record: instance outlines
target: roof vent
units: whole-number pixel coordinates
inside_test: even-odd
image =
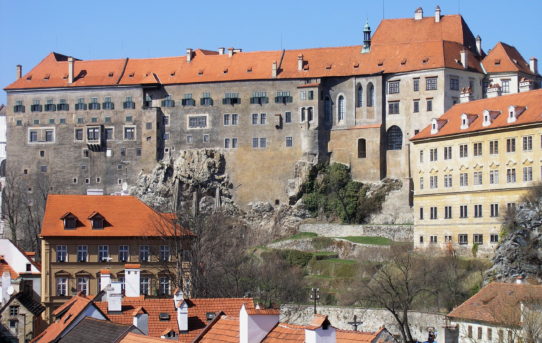
[[[159,313],[159,320],[162,321],[169,321],[170,319],[170,314],[168,313]]]
[[[435,22],[440,22],[441,16],[441,10],[440,6],[437,5],[435,11]]]

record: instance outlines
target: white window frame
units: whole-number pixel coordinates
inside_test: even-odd
[[[88,262],[88,246],[86,245],[78,245],[77,248],[77,262]],[[80,258],[83,256],[84,256],[84,258]]]
[[[149,262],[150,260],[150,249],[149,245],[140,245],[139,248],[139,261],[142,262]],[[142,257],[146,257],[147,258],[142,258]]]
[[[206,112],[205,114],[191,114],[186,116],[186,129],[189,130],[203,130],[211,128],[211,124],[209,120],[209,116]],[[190,127],[190,120],[191,118],[195,118],[198,117],[205,117],[206,119],[206,126],[204,127]]]
[[[109,245],[99,245],[98,248],[98,262],[108,262],[109,260],[110,255],[109,254]]]
[[[56,277],[56,296],[68,296],[68,278],[65,276],[60,276]]]
[[[68,262],[68,254],[67,245],[57,245],[56,248],[56,262],[60,262],[65,263],[63,262]]]
[[[129,245],[119,245],[119,254],[118,259],[119,257],[119,262],[128,262],[130,258],[129,249]],[[122,259],[122,257],[125,257],[125,259]]]

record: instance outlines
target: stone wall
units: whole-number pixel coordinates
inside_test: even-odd
[[[376,309],[349,307],[317,306],[317,313],[327,315],[332,325],[340,329],[352,330],[353,328],[348,322],[353,321],[353,316],[356,315],[358,321],[364,322],[358,327],[358,331],[375,331],[384,326],[395,336],[400,336],[400,332],[394,318],[387,310],[381,309]],[[446,342],[453,341],[453,331],[444,329],[447,325],[445,314],[411,311],[409,315],[413,337],[420,341],[426,341],[428,337],[428,329],[433,327],[437,334],[437,341],[442,343]],[[313,314],[313,306],[309,305],[302,305],[286,304],[281,306],[281,316],[280,320],[295,324],[307,324],[311,321]]]
[[[312,224],[301,224],[298,231],[305,232],[312,232],[321,236],[332,237],[361,236],[373,236],[382,237],[401,242],[412,242],[413,236],[413,225],[348,225],[321,223],[316,223]]]

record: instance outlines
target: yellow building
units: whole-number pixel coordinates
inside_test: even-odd
[[[42,280],[41,291],[42,303],[46,306],[45,319],[49,319],[52,312],[72,296],[81,293],[88,295],[96,295],[113,280],[121,283],[124,294],[126,284],[125,269],[138,269],[138,284],[126,289],[126,296],[170,296],[174,288],[177,275],[176,260],[187,260],[191,232],[175,224],[170,214],[158,213],[136,198],[129,196],[49,195],[42,225]]]
[[[416,166],[413,172],[415,221],[414,243],[417,248],[442,248],[451,246],[462,253],[469,253],[475,243],[480,254],[491,255],[498,242],[502,219],[508,208],[513,207],[533,184],[541,181],[542,165],[542,89],[458,104],[438,118],[433,119],[431,124],[413,138],[412,163]]]

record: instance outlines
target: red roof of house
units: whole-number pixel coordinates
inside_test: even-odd
[[[478,100],[456,105],[450,109],[439,118],[441,124],[444,123],[437,133],[431,135],[431,125],[429,125],[411,139],[413,141],[424,139],[441,137],[459,134],[479,132],[499,128],[508,128],[527,124],[542,123],[542,89],[485,99]],[[525,109],[515,122],[508,123],[507,119],[509,106],[525,107]],[[498,116],[493,115],[493,122],[488,126],[483,126],[483,110],[501,112]],[[467,129],[461,129],[461,114],[475,115],[470,117],[472,120]]]
[[[515,47],[509,45],[501,42],[498,42],[492,50],[490,50],[486,57],[482,61],[483,66],[488,73],[511,72],[522,72],[527,74],[534,75],[530,69],[529,63],[525,60]]]
[[[542,285],[519,284],[492,282],[483,288],[477,293],[447,315],[455,320],[478,321],[511,326],[520,324],[521,316],[520,303],[539,303],[542,299]]]
[[[197,299],[187,299],[188,306],[188,333],[179,333],[178,327],[176,310],[172,299],[128,298],[122,298],[122,312],[118,314],[116,313],[107,313],[107,302],[94,302],[108,317],[113,322],[124,324],[131,324],[133,321],[133,313],[135,309],[142,308],[148,313],[149,336],[159,337],[166,331],[172,329],[178,336],[180,342],[190,342],[201,333],[208,323],[206,316],[207,313],[218,313],[222,311],[226,314],[238,315],[243,303],[247,309],[254,309],[253,299],[249,298],[219,298]],[[162,322],[159,318],[160,313],[169,313],[170,319]]]
[[[372,37],[371,52],[362,54],[360,45],[353,46],[274,51],[236,52],[230,57],[228,53],[220,55],[215,52],[199,49],[194,50],[191,62],[187,62],[186,56],[156,58],[74,61],[74,82],[69,84],[67,79],[68,67],[68,57],[54,52],[50,54],[25,75],[8,86],[5,90],[36,88],[160,84],[173,84],[272,79],[272,63],[277,62],[277,79],[315,78],[337,76],[364,75],[384,72],[391,73],[446,67],[457,69],[464,69],[460,62],[460,51],[468,47],[475,47],[474,37],[460,15],[442,16],[440,23],[435,23],[433,16],[421,20],[407,19],[387,19],[382,21]],[[482,72],[479,61],[473,51],[469,54],[468,69]],[[303,70],[298,70],[298,55],[303,55],[304,65]]]
[[[55,236],[86,237],[90,236],[124,237],[143,237],[167,235],[168,231],[172,234],[175,228],[181,235],[192,236],[190,231],[174,224],[168,216],[163,216],[135,197],[131,196],[106,196],[74,195],[49,195],[47,201],[46,208],[42,224],[41,237]],[[92,225],[88,217],[95,212],[99,212],[104,218],[104,229],[92,229]],[[73,229],[64,229],[64,223],[62,218],[68,211],[77,218],[77,227]]]
[[[0,255],[0,276],[6,271],[10,273],[11,279],[16,279],[20,276],[19,275],[7,262],[2,255],[1,257]]]
[[[161,338],[138,334],[132,333],[128,333],[125,337],[121,339],[118,343],[142,343],[167,342],[171,342],[171,340],[169,339],[163,339]]]

